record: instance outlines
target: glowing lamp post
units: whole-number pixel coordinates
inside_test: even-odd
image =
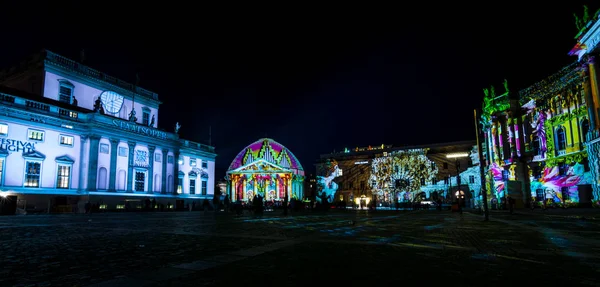
[[[453,158],[455,159],[455,163],[457,175],[457,189],[456,196],[458,204],[458,209],[462,214],[462,201],[464,198],[464,192],[460,190],[461,186],[460,169],[459,171],[460,165],[459,158],[469,157],[469,153],[465,152],[462,153],[457,153],[447,154],[446,157],[450,159]]]

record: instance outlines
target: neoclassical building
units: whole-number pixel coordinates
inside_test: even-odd
[[[0,72],[0,189],[4,196],[13,196],[25,209],[45,209],[67,211],[75,209],[83,201],[102,204],[101,208],[118,209],[128,206],[139,209],[147,197],[173,205],[178,203],[212,197],[214,189],[214,167],[216,154],[213,147],[178,138],[179,125],[169,132],[159,128],[159,100],[157,94],[121,80],[49,51],[42,51],[19,65]]]
[[[245,147],[233,160],[227,172],[227,192],[233,201],[249,201],[256,195],[262,196],[266,201],[283,201],[287,192],[288,199],[303,199],[304,195],[304,181],[305,175],[304,170],[296,157],[283,145],[269,138],[263,138]]]

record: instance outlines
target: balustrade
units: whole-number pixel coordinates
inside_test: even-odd
[[[93,78],[112,84],[119,87],[136,93],[143,96],[156,100],[158,100],[158,94],[152,92],[114,77],[105,74],[97,70],[90,68],[75,61],[69,59],[48,51],[46,51],[46,60],[56,65],[69,70],[75,71],[91,78]]]

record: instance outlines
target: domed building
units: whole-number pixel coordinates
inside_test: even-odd
[[[251,200],[255,195],[259,195],[268,201],[283,201],[287,192],[288,199],[303,199],[304,193],[304,170],[297,158],[283,145],[269,138],[263,138],[245,147],[234,159],[229,167],[226,175],[227,183],[227,192],[230,196],[232,201],[246,201]]]

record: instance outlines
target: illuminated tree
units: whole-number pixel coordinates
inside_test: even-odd
[[[436,179],[438,171],[437,166],[430,160],[426,157],[426,150],[419,149],[417,150],[398,151],[391,153],[387,156],[376,158],[372,161],[371,169],[372,169],[369,183],[371,187],[381,193],[392,193],[395,200],[397,190],[410,192],[413,199],[414,193],[420,191],[422,182],[431,182]]]

